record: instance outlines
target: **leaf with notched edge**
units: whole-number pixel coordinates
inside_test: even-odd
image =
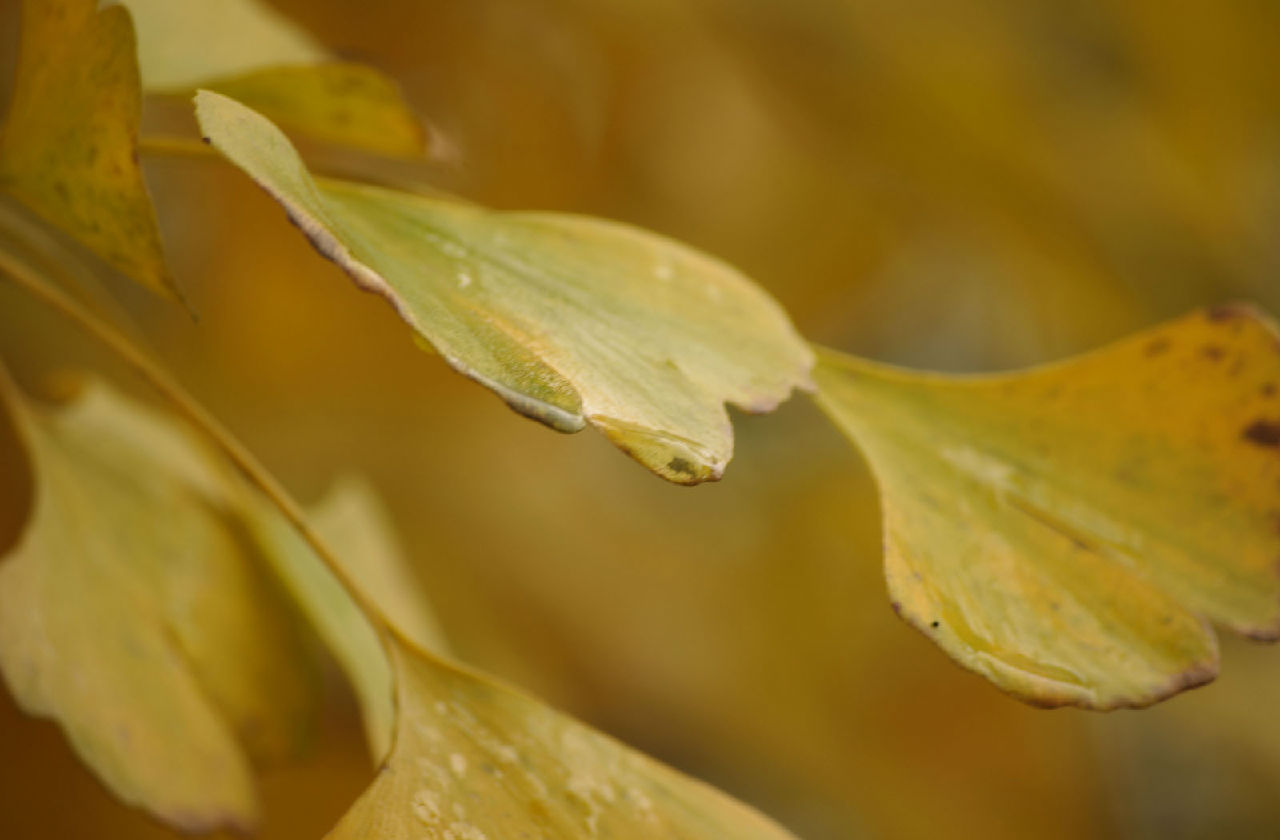
[[[1219,660],[1210,621],[1263,641],[1280,636],[1280,350],[1272,323],[1247,308],[1231,307],[1194,314],[1084,356],[1037,369],[996,376],[958,377],[918,374],[824,351],[816,372],[820,405],[865,453],[882,491],[888,587],[896,610],[961,663],[1029,703],[1105,708],[1144,706],[1215,677]]]
[[[202,90],[195,99],[202,130],[215,147],[274,196],[319,250],[346,270],[360,286],[388,298],[402,318],[437,349],[454,368],[498,392],[514,409],[562,431],[577,431],[588,421],[661,477],[686,485],[719,478],[732,453],[732,430],[724,402],[754,411],[769,411],[807,380],[813,356],[775,302],[731,267],[677,243],[625,225],[582,217],[540,213],[496,213],[467,204],[311,176],[285,137],[264,117],[220,94]]]
[[[400,637],[390,638],[399,712],[394,750],[375,781],[328,836],[328,840],[418,840],[424,838],[463,840],[503,840],[522,837],[579,840],[614,837],[620,840],[791,840],[790,834],[750,808],[516,692],[421,654]]]
[[[56,719],[81,758],[116,796],[176,826],[192,831],[253,826],[257,817],[250,758],[279,759],[295,754],[309,733],[319,684],[295,615],[232,523],[210,454],[166,416],[128,401],[98,383],[87,384],[73,403],[53,411],[29,405],[8,381],[0,378],[0,401],[8,410],[32,465],[34,492],[31,515],[19,542],[0,562],[0,672],[19,705],[30,714]]]
[[[16,197],[40,216],[78,240],[116,268],[148,288],[175,299],[181,296],[165,267],[156,220],[136,154],[141,97],[132,26],[124,8],[110,6],[99,10],[97,0],[24,0],[18,67],[7,120],[0,135],[0,189]]]

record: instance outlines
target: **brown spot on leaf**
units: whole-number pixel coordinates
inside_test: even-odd
[[[1277,391],[1276,383],[1269,382],[1262,385],[1259,390],[1260,394],[1264,397],[1271,397],[1275,395]]]
[[[674,472],[687,475],[695,475],[697,471],[694,465],[686,459],[681,457],[673,457],[667,464],[667,468]]]
[[[1145,345],[1144,350],[1144,354],[1149,357],[1159,355],[1167,351],[1171,345],[1170,339],[1161,337],[1152,340]]]
[[[1222,347],[1215,345],[1204,345],[1200,351],[1202,356],[1211,361],[1220,361],[1226,353]]]
[[[1241,437],[1253,444],[1266,447],[1280,448],[1280,422],[1263,420],[1259,419],[1253,422],[1242,431]]]

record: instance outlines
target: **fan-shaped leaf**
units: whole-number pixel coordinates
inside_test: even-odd
[[[165,267],[156,220],[136,154],[141,98],[132,27],[126,10],[112,6],[99,10],[97,0],[24,0],[18,67],[7,121],[0,136],[0,187],[127,275],[155,291],[176,299],[180,295]]]
[[[226,97],[203,90],[197,97],[197,113],[204,133],[214,146],[273,195],[321,252],[344,268],[360,286],[387,297],[401,316],[455,368],[499,393],[514,409],[562,431],[576,431],[589,421],[635,458],[668,480],[689,484],[719,477],[732,452],[732,429],[723,403],[727,401],[752,411],[768,411],[806,380],[812,356],[775,302],[729,266],[672,241],[624,225],[581,217],[530,213],[495,213],[470,205],[333,180],[313,179],[283,135],[262,116]]]
[[[328,840],[419,840],[497,840],[501,838],[539,837],[572,840],[595,838],[687,840],[784,840],[792,836],[756,812],[701,783],[688,778],[520,694],[427,657],[398,637],[391,642],[399,708],[395,744],[385,768],[331,834]]]
[[[1145,705],[1214,678],[1218,650],[1208,620],[1262,640],[1280,636],[1280,354],[1274,327],[1257,313],[1238,307],[1199,313],[1088,355],[1045,368],[1001,376],[957,378],[916,374],[826,352],[818,366],[819,403],[866,454],[882,490],[888,585],[895,609],[963,664],[1030,703],[1104,708]]]
[[[0,390],[30,455],[36,486],[31,518],[19,543],[0,563],[0,670],[19,704],[30,713],[57,719],[77,752],[117,796],[183,828],[248,827],[257,819],[249,756],[272,757],[294,752],[309,729],[315,687],[306,651],[293,616],[271,580],[264,577],[222,508],[222,485],[205,451],[165,417],[123,399],[99,384],[89,384],[73,404],[51,413],[28,405],[5,380]]]

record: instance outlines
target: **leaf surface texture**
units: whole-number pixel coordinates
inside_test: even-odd
[[[1070,361],[1009,375],[965,378],[917,374],[825,352],[816,371],[822,407],[867,455],[881,489],[889,592],[897,611],[962,664],[1030,703],[1101,708],[1143,706],[1214,678],[1219,656],[1210,622],[1259,639],[1274,640],[1280,632],[1280,357],[1274,325],[1245,307],[1229,307],[1198,313]]]

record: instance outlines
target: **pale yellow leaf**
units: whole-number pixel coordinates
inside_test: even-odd
[[[998,376],[951,378],[886,367],[827,352],[816,370],[820,404],[868,456],[882,492],[888,585],[895,609],[964,665],[1032,704],[1107,708],[1145,705],[1215,677],[1219,655],[1209,621],[1259,639],[1274,640],[1280,632],[1280,354],[1274,327],[1246,307],[1200,312],[1087,355],[1044,368]]]
[[[5,379],[0,392],[29,454],[35,486],[31,517],[17,545],[0,562],[0,671],[19,705],[31,714],[55,718],[79,755],[118,797],[186,830],[252,826],[257,818],[250,757],[280,758],[295,752],[309,731],[316,686],[305,645],[288,605],[230,522],[208,454],[169,419],[90,381],[71,405],[52,411],[29,405]]]
[[[302,65],[323,62],[329,58],[327,50],[308,33],[269,5],[254,0],[123,0],[136,23],[138,35],[138,60],[145,86],[150,90],[190,90],[211,79],[236,76],[280,65]]]
[[[132,26],[124,8],[112,6],[99,10],[96,0],[24,0],[17,72],[8,115],[0,139],[0,189],[16,197],[46,220],[72,236],[116,268],[153,290],[175,299],[180,295],[165,267],[156,220],[136,154],[141,97]]]
[[[395,744],[384,769],[329,836],[329,840],[501,840],[520,837],[574,840],[593,838],[687,840],[785,840],[792,835],[753,810],[525,696],[420,653],[397,636],[390,640],[399,708]]]
[[[667,239],[625,225],[583,217],[542,213],[496,213],[471,205],[334,180],[313,179],[285,137],[261,115],[219,94],[203,91],[197,95],[197,114],[204,133],[214,146],[273,195],[321,252],[342,266],[361,287],[386,297],[404,319],[458,371],[492,388],[516,410],[562,431],[576,431],[589,421],[629,454],[666,479],[687,484],[719,478],[732,453],[732,430],[724,402],[753,411],[769,411],[795,387],[807,385],[812,356],[774,300],[728,265]]]
[[[394,711],[391,674],[384,649],[373,627],[340,583],[298,536],[293,527],[272,510],[262,507],[251,521],[270,561],[351,682],[361,708],[370,749],[377,761],[386,757],[394,727]],[[448,646],[422,592],[413,578],[384,507],[370,486],[362,480],[348,477],[338,481],[312,512],[311,524],[348,576],[401,632],[420,646],[438,653],[448,653]]]

